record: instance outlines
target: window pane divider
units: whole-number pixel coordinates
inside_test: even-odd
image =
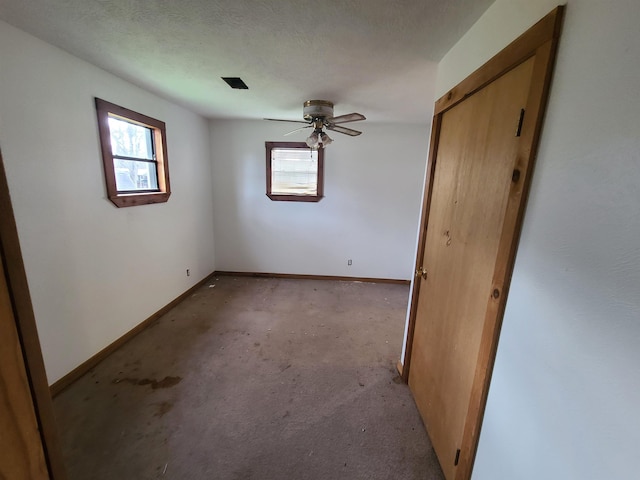
[[[151,163],[157,163],[155,159],[150,159],[142,157],[133,157],[118,155],[113,155],[113,158],[116,159],[134,161],[144,162]]]

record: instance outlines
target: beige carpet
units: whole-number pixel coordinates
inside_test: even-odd
[[[271,279],[221,276],[212,280],[54,399],[70,480],[217,479],[322,479],[443,479],[442,474],[407,386],[401,382],[394,367],[400,354],[409,286],[316,280]]]

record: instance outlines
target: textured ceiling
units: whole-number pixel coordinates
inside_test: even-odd
[[[357,111],[367,116],[370,121],[428,123],[437,62],[494,0],[325,0],[321,2],[292,0],[0,0],[0,19],[144,88],[211,118],[259,118],[268,117],[301,119],[303,100],[318,98],[334,101],[336,115]],[[220,77],[239,76],[248,84],[250,90],[232,90]]]

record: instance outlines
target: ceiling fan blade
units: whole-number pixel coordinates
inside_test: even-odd
[[[335,117],[325,119],[328,124],[337,124],[357,121],[366,120],[366,118],[364,115],[357,113],[352,113],[348,114],[342,115]]]
[[[328,125],[326,128],[329,130],[348,135],[353,136],[357,136],[361,134],[362,132],[348,128],[336,125]]]
[[[312,127],[314,125],[307,125],[307,126],[296,129],[285,134],[283,135],[286,136],[287,136]]]
[[[283,122],[298,123],[310,123],[306,121],[294,120],[275,119],[270,118],[265,118],[262,120],[275,121]]]

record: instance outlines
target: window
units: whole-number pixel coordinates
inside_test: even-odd
[[[97,98],[95,100],[108,198],[118,207],[126,207],[145,204],[166,202],[170,195],[165,123]]]
[[[323,165],[324,149],[311,150],[304,142],[265,142],[266,150],[267,176],[267,195],[271,200],[286,201],[305,201],[316,202],[323,198]]]

